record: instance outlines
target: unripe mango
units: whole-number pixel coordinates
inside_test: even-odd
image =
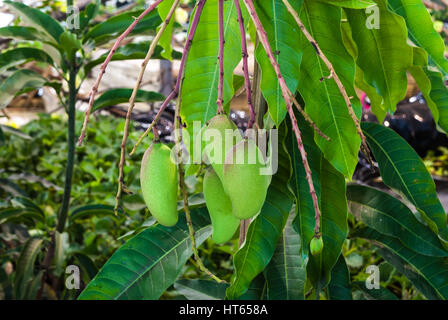
[[[170,159],[171,149],[167,146],[160,143],[153,143],[146,151],[143,157],[141,165],[140,176],[141,188],[144,200],[150,212],[159,223],[166,226],[174,226],[178,220],[177,204],[178,184],[178,173],[176,164]]]
[[[234,122],[229,119],[226,114],[219,114],[212,118],[209,122],[206,129],[203,134],[203,139],[205,142],[205,152],[211,165],[220,179],[222,180],[223,176],[223,169],[227,153],[234,145],[242,140],[242,136]]]
[[[226,157],[226,162],[223,169],[223,186],[232,203],[232,212],[235,217],[239,219],[247,219],[252,217],[260,211],[265,201],[267,190],[271,180],[270,176],[260,174],[260,170],[266,166],[262,153],[252,140],[244,139],[235,145],[228,153]]]
[[[221,244],[231,239],[239,225],[239,220],[232,215],[232,205],[229,197],[225,194],[222,183],[213,168],[209,168],[204,175],[203,188],[204,196],[211,220],[212,224],[212,238],[215,243]]]
[[[324,246],[322,236],[319,234],[313,237],[310,243],[310,250],[312,255],[314,256],[320,254],[322,251]]]

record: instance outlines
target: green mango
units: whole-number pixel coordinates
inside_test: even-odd
[[[271,175],[264,175],[260,174],[260,170],[266,166],[262,153],[252,140],[244,139],[238,143],[227,153],[226,160],[223,170],[223,186],[232,203],[232,212],[235,217],[239,219],[247,219],[256,215],[261,209],[265,201],[267,192],[271,179]]]
[[[227,153],[234,145],[242,140],[242,136],[234,122],[229,119],[226,114],[219,114],[211,119],[203,133],[203,141],[205,141],[205,152],[209,161],[216,173],[222,181],[223,175],[223,169]]]
[[[312,239],[310,243],[310,250],[312,255],[315,256],[321,253],[323,249],[324,243],[323,245],[323,240],[320,234],[319,235],[315,235]]]
[[[213,168],[208,168],[205,174],[203,182],[203,193],[210,216],[212,224],[212,238],[215,243],[220,244],[227,242],[232,238],[240,223],[241,222],[232,215],[232,205],[229,198],[225,193],[221,181],[217,175]]]
[[[178,188],[178,176],[177,165],[171,159],[171,149],[167,146],[160,143],[153,143],[146,151],[143,157],[141,164],[140,176],[141,188],[144,200],[150,212],[159,223],[165,226],[174,226],[178,220],[177,202]]]

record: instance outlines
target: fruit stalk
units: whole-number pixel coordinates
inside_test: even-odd
[[[320,48],[317,42],[313,37],[308,31],[303,23],[299,17],[298,13],[294,9],[291,5],[288,0],[282,0],[286,7],[288,11],[294,18],[297,24],[307,39],[315,49],[316,53],[321,59],[330,71],[330,76],[329,74],[328,79],[333,78],[339,90],[345,101],[350,115],[356,127],[357,131],[361,138],[362,142],[361,148],[363,152],[372,166],[374,167],[369,148],[367,144],[365,136],[362,131],[359,120],[356,115],[354,111],[349,97],[344,86],[343,85],[330,61],[329,61]]]
[[[95,83],[90,92],[89,105],[86,111],[82,128],[80,136],[78,140],[78,146],[80,146],[85,136],[89,119],[95,96],[98,90],[99,85],[107,67],[108,63],[111,61],[112,57],[124,38],[132,31],[141,20],[144,17],[158,6],[163,0],[157,0],[140,14],[132,23],[117,39],[109,53],[106,59],[101,66],[100,71]]]
[[[299,130],[296,118],[293,111],[290,97],[286,83],[281,73],[279,65],[275,58],[267,36],[267,34],[257,14],[252,0],[244,0],[246,6],[257,31],[260,40],[271,63],[277,75],[283,97],[285,101],[287,110],[292,123],[294,133],[295,133],[299,151],[301,154],[302,161],[304,166],[311,196],[313,201],[313,205],[315,213],[315,230],[320,230],[320,211],[317,197],[312,178],[312,173],[308,161],[306,152],[304,148],[300,130]]]
[[[218,17],[219,39],[219,51],[218,55],[219,71],[218,89],[217,106],[217,113],[220,114],[224,113],[223,106],[223,93],[224,71],[224,46],[225,42],[224,35],[223,8],[223,4],[224,0],[218,0]]]
[[[255,122],[255,113],[254,108],[252,102],[252,96],[251,85],[249,76],[248,63],[248,55],[245,30],[244,21],[242,14],[240,5],[238,0],[234,0],[237,12],[241,38],[242,50],[243,71],[244,75],[245,83],[245,87],[247,96],[248,104],[250,115],[250,119],[248,123],[248,129],[252,128]]]
[[[183,79],[183,74],[185,66],[186,61],[189,53],[201,14],[206,0],[199,0],[196,10],[186,42],[184,48],[183,54],[179,68],[179,71],[175,87],[163,103],[150,126],[147,129],[139,138],[135,145],[130,153],[131,157],[135,153],[136,149],[143,139],[147,136],[162,114],[170,101],[177,98],[180,90],[180,86]]]
[[[175,0],[166,18],[163,22],[161,27],[157,33],[150,46],[143,62],[142,63],[141,67],[136,83],[129,101],[129,107],[126,116],[125,124],[121,146],[121,150],[119,167],[118,190],[115,199],[115,203],[114,212],[116,213],[118,208],[123,188],[124,182],[124,172],[125,152],[125,148],[127,140],[129,133],[129,126],[133,109],[135,104],[135,100],[145,72],[147,64],[148,64],[161,37],[170,22],[172,16],[180,1],[181,0]]]
[[[175,92],[178,99],[175,110],[175,116],[174,120],[175,128],[174,132],[176,144],[175,145],[178,159],[181,159],[182,155],[181,143],[182,137],[180,134],[181,130],[180,129],[181,122],[180,115],[180,107],[181,103],[180,98],[178,95],[183,79],[183,75],[184,65],[196,30],[205,1],[206,0],[200,0],[198,3],[191,27],[190,32],[188,36],[183,55],[176,84]],[[190,237],[192,244],[192,249],[194,258],[199,267],[200,270],[219,283],[226,283],[226,281],[221,279],[215,275],[203,264],[196,246],[195,233],[191,218],[188,201],[188,192],[185,183],[185,174],[182,160],[178,160],[179,187],[182,193],[183,201],[183,205]]]

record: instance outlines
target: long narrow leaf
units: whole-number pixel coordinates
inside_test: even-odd
[[[143,231],[128,241],[115,252],[81,294],[79,299],[105,299],[109,300],[116,299],[124,300],[131,299],[158,299],[168,287],[172,285],[180,274],[184,265],[192,254],[191,242],[186,221],[184,215],[180,213],[179,221],[176,226],[168,228],[160,225],[153,226]],[[204,208],[192,210],[192,218],[196,236],[196,242],[198,246],[211,235],[211,228],[207,210]]]

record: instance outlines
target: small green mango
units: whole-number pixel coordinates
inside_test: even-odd
[[[203,141],[205,141],[205,152],[211,165],[220,179],[222,180],[223,176],[223,169],[227,153],[234,145],[242,140],[242,136],[234,122],[229,119],[226,114],[220,114],[211,119],[203,133]]]
[[[171,149],[167,146],[160,143],[153,143],[146,151],[143,157],[141,164],[140,176],[141,188],[144,200],[150,212],[159,223],[166,226],[174,226],[178,220],[177,202],[178,186],[178,173],[176,164],[170,159]]]
[[[238,143],[227,153],[226,160],[223,170],[223,183],[224,189],[231,201],[232,205],[232,212],[235,217],[239,219],[248,219],[256,215],[261,209],[265,201],[267,190],[271,180],[271,176],[260,174],[260,169],[266,166],[262,153],[252,140],[244,139]]]
[[[212,226],[212,238],[215,243],[220,244],[224,243],[230,240],[238,228],[240,221],[232,215],[232,205],[229,198],[225,193],[221,181],[217,175],[213,168],[208,168],[205,174],[203,184],[203,189],[205,201],[211,218]]]
[[[322,237],[319,233],[319,235],[315,235],[312,239],[310,243],[310,250],[312,255],[315,256],[321,253],[323,249],[323,245],[324,246]]]

